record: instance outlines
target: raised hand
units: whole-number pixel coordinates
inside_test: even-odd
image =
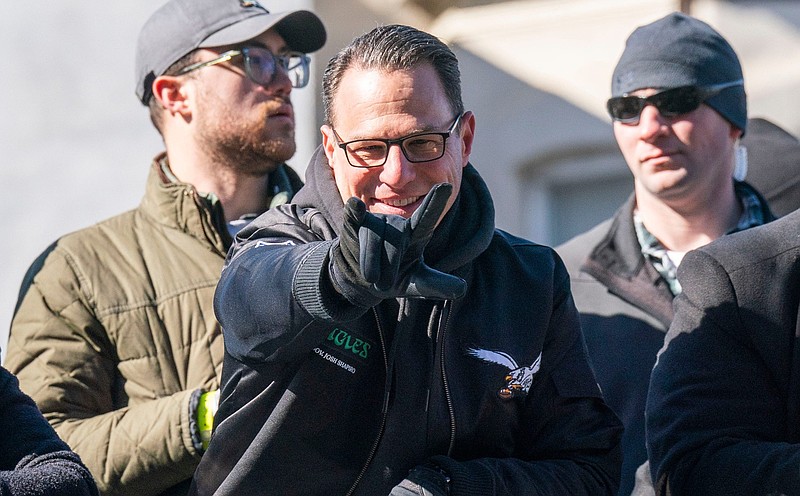
[[[331,249],[331,278],[336,288],[353,303],[362,306],[372,306],[382,299],[402,297],[444,300],[458,298],[466,292],[466,284],[463,279],[435,270],[424,263],[423,253],[452,192],[452,185],[444,183],[433,187],[409,220],[400,216],[369,213],[362,201],[352,197],[345,205],[343,230],[338,241]]]

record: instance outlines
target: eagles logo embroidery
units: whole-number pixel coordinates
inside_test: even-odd
[[[468,348],[467,350],[470,355],[489,363],[499,364],[508,368],[509,372],[505,377],[506,385],[498,391],[498,396],[503,399],[509,399],[527,395],[533,380],[533,376],[540,368],[542,354],[540,353],[531,366],[520,367],[514,359],[508,353],[481,349]]]

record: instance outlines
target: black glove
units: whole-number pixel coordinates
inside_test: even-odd
[[[449,477],[441,469],[428,465],[420,465],[411,470],[406,478],[393,488],[389,496],[449,496]]]
[[[454,299],[464,295],[467,286],[463,279],[430,268],[423,262],[423,252],[431,238],[438,221],[452,192],[452,185],[444,183],[433,187],[409,220],[397,215],[373,214],[367,211],[365,203],[354,197],[345,203],[343,228],[340,236],[331,249],[331,279],[337,290],[353,303],[365,307],[375,306],[380,300],[399,297],[424,298],[443,300]]]

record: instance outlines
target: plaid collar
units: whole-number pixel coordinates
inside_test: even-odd
[[[668,284],[673,295],[679,295],[682,289],[677,277],[677,266],[668,255],[668,251],[655,236],[646,230],[636,208],[633,215],[635,231],[644,257],[650,261]],[[764,224],[769,220],[765,217],[766,206],[754,189],[744,182],[734,181],[735,193],[743,208],[742,213],[736,225],[725,234],[730,234]]]

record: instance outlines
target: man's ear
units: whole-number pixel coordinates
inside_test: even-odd
[[[332,159],[337,147],[337,142],[332,129],[329,125],[325,124],[320,127],[322,138],[322,146],[327,158],[329,164],[332,168]]]
[[[462,154],[464,166],[468,163],[474,139],[475,131],[475,117],[473,111],[467,111],[461,120],[460,128],[461,128],[460,132],[462,140]]]
[[[743,134],[743,131],[737,127],[732,124],[731,125],[731,131],[730,135],[733,140],[735,141],[741,138]]]
[[[172,115],[179,114],[186,118],[191,116],[190,102],[187,79],[173,76],[159,76],[154,81],[152,87],[153,93],[153,97],[157,99],[163,108]]]

